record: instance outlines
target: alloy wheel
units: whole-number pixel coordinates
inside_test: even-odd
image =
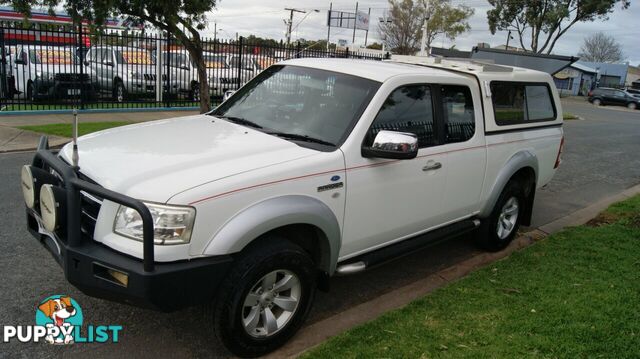
[[[504,205],[498,218],[497,227],[497,234],[500,239],[504,239],[508,237],[512,232],[516,225],[518,217],[519,211],[519,206],[518,201],[516,197],[511,197]]]
[[[302,288],[299,278],[295,273],[287,270],[276,270],[267,274],[263,277],[251,288],[244,301],[242,311],[242,321],[245,330],[251,337],[262,338],[269,337],[277,333],[285,327],[293,317],[300,303]]]

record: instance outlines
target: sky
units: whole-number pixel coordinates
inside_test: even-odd
[[[305,14],[295,13],[293,24],[295,29],[292,33],[292,40],[300,38],[311,39],[327,39],[326,19],[330,3],[310,0],[245,0],[239,1],[219,0],[216,10],[206,15],[209,23],[203,35],[213,37],[215,22],[217,27],[219,38],[235,38],[237,32],[241,36],[251,35],[279,39],[284,39],[286,26],[284,20],[288,18],[289,12],[283,9],[293,7],[309,12]],[[640,29],[635,27],[640,18],[640,1],[635,0],[627,10],[622,10],[618,5],[607,21],[600,21],[576,24],[558,40],[552,53],[560,55],[577,55],[584,37],[600,31],[615,37],[622,46],[626,61],[635,66],[640,65]],[[498,32],[493,36],[489,30],[485,13],[491,8],[485,0],[450,0],[453,5],[463,4],[475,9],[475,14],[468,20],[472,30],[462,34],[452,41],[442,36],[435,39],[431,46],[450,47],[454,45],[460,50],[469,50],[479,42],[487,42],[493,47],[506,43],[507,31]],[[359,1],[359,10],[367,11],[371,7],[371,23],[368,38],[368,44],[379,40],[377,25],[378,20],[389,6],[387,0]],[[340,38],[351,42],[354,30],[331,28],[331,42],[337,42]],[[355,1],[335,0],[332,9],[353,12],[356,6]],[[364,44],[365,32],[357,30],[355,46]],[[515,39],[510,41],[510,46],[516,45],[518,41],[517,36],[512,35]],[[315,8],[321,12],[314,12]]]

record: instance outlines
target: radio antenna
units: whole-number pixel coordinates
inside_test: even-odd
[[[73,112],[73,123],[72,125],[73,141],[72,164],[74,168],[78,168],[79,158],[77,142],[78,132],[78,119],[77,114],[78,116],[77,108],[74,107]]]

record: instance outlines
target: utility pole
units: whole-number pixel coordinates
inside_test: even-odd
[[[355,38],[357,25],[358,7],[358,2],[356,2],[355,12],[354,17],[354,24],[353,33],[352,44],[355,44]]]
[[[369,29],[367,28],[365,36],[365,40],[364,45],[366,49],[367,44],[368,36]],[[368,13],[369,21],[370,21],[371,8],[368,9]]]
[[[285,8],[286,11],[290,11],[289,21],[286,21],[287,27],[287,45],[290,45],[293,18],[294,12],[302,13],[306,13],[306,11],[293,8]]]
[[[328,17],[327,22],[328,22],[327,41],[326,51],[328,52],[330,49],[330,38],[331,26],[332,8],[332,3],[331,1],[330,6],[328,13]]]
[[[428,56],[430,51],[431,50],[427,49],[426,50],[427,35],[428,21],[430,16],[429,14],[430,0],[426,0],[425,7],[425,17],[423,25],[422,34],[421,45],[420,56]]]

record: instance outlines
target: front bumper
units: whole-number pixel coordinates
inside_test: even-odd
[[[79,83],[61,81],[57,80],[49,81],[39,81],[39,80],[35,82],[35,90],[34,97],[40,99],[48,99],[53,98],[64,99],[68,99],[80,96],[84,98],[93,98],[97,95],[94,86],[86,81]]]
[[[166,311],[171,311],[193,305],[207,303],[213,299],[217,288],[232,263],[232,256],[217,256],[170,263],[158,262],[153,261],[153,225],[144,208],[138,207],[139,201],[116,193],[80,179],[75,175],[76,171],[48,150],[45,139],[41,144],[35,157],[33,167],[53,168],[62,178],[62,184],[67,195],[66,206],[67,220],[65,226],[54,233],[48,232],[43,226],[37,210],[27,209],[27,223],[30,232],[53,256],[63,269],[66,279],[85,294],[96,297]],[[139,210],[144,221],[144,258],[141,260],[116,251],[95,241],[80,229],[81,210],[79,200],[81,190]],[[125,284],[112,275],[113,271],[126,275],[127,280]]]

